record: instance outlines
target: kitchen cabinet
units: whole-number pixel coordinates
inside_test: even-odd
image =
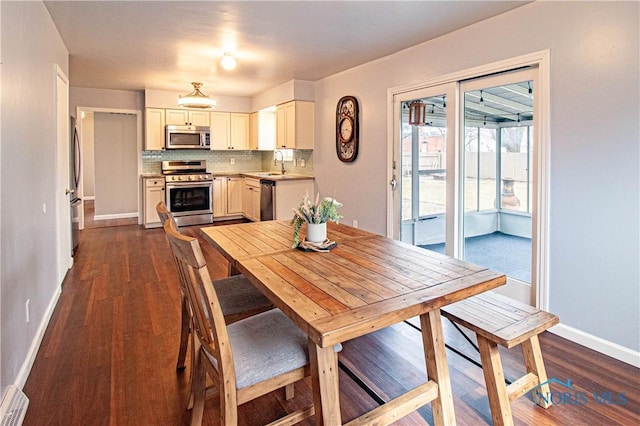
[[[249,114],[245,113],[211,112],[211,150],[249,150],[249,134],[250,130],[249,121]]]
[[[227,177],[227,215],[243,215],[243,186],[244,182],[242,177]]]
[[[231,126],[230,143],[231,149],[249,150],[249,114],[243,113],[230,113],[230,120]]]
[[[157,108],[145,108],[145,150],[158,151],[164,149],[165,132],[165,110]]]
[[[243,179],[238,176],[234,177],[230,176],[215,176],[213,179],[213,216],[215,220],[223,218],[227,219],[231,217],[238,217],[243,215]]]
[[[307,101],[292,101],[276,106],[276,148],[299,149],[313,149],[314,143],[314,103]]]
[[[252,150],[264,150],[273,151],[276,146],[276,112],[274,108],[270,110],[263,110],[250,114],[249,148]]]
[[[165,112],[165,120],[167,125],[190,125],[195,126],[210,127],[210,111],[186,110],[177,110],[167,109]]]
[[[165,179],[162,177],[143,177],[143,203],[144,209],[143,213],[144,217],[144,224],[145,228],[161,227],[162,225],[156,211],[156,205],[161,201],[165,201]]]
[[[244,216],[248,219],[254,221],[260,221],[260,183],[259,179],[244,177],[243,194],[243,206]]]

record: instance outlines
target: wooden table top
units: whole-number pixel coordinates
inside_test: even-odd
[[[288,219],[278,221],[268,221],[237,224],[232,225],[203,227],[201,231],[206,240],[220,251],[227,260],[234,261],[265,254],[291,250],[293,242],[293,227]],[[331,240],[339,243],[348,239],[377,236],[377,234],[340,224],[329,222],[327,226],[327,237]],[[304,224],[300,232],[300,240],[306,235],[306,227]]]
[[[245,248],[242,257],[236,258],[238,270],[256,285],[271,301],[294,321],[320,347],[325,347],[351,339],[433,310],[445,305],[497,287],[506,283],[504,274],[375,234],[355,236],[348,234],[359,230],[346,226],[340,239],[328,232],[329,238],[337,241],[339,245],[328,253],[305,252],[288,247],[260,255],[257,246],[265,244],[259,230],[272,235],[283,224],[260,222],[246,236],[246,240],[254,242],[250,248]],[[236,257],[238,241],[229,244],[229,239],[223,241],[212,235],[213,244]],[[251,252],[255,255],[244,255]]]

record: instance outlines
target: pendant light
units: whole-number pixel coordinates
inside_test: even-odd
[[[208,95],[203,94],[200,90],[202,83],[198,82],[192,82],[193,88],[194,86],[194,91],[188,95],[180,96],[178,100],[178,105],[182,107],[189,108],[214,108],[216,105],[216,100],[210,99]]]
[[[409,105],[409,124],[412,125],[421,126],[425,125],[426,121],[426,104],[420,100],[412,101]]]

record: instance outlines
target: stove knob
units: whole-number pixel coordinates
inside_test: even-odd
[[[182,180],[182,176],[180,176],[177,178],[180,182]]]
[[[194,176],[189,176],[189,180],[194,180]]]

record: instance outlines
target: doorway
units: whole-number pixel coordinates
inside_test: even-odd
[[[141,164],[141,112],[134,110],[104,109],[79,107],[77,111],[79,131],[82,149],[82,170],[83,228],[89,228],[135,224],[139,223],[140,187],[139,180]]]
[[[394,238],[506,273],[507,285],[496,290],[522,302],[542,307],[546,306],[546,202],[546,139],[541,129],[549,110],[543,110],[541,99],[546,99],[544,85],[540,83],[540,62],[512,70],[494,69],[483,74],[462,73],[449,83],[420,87],[393,94],[394,143],[391,169],[390,212],[390,233]],[[412,103],[417,101],[425,105],[425,119],[412,124]]]

